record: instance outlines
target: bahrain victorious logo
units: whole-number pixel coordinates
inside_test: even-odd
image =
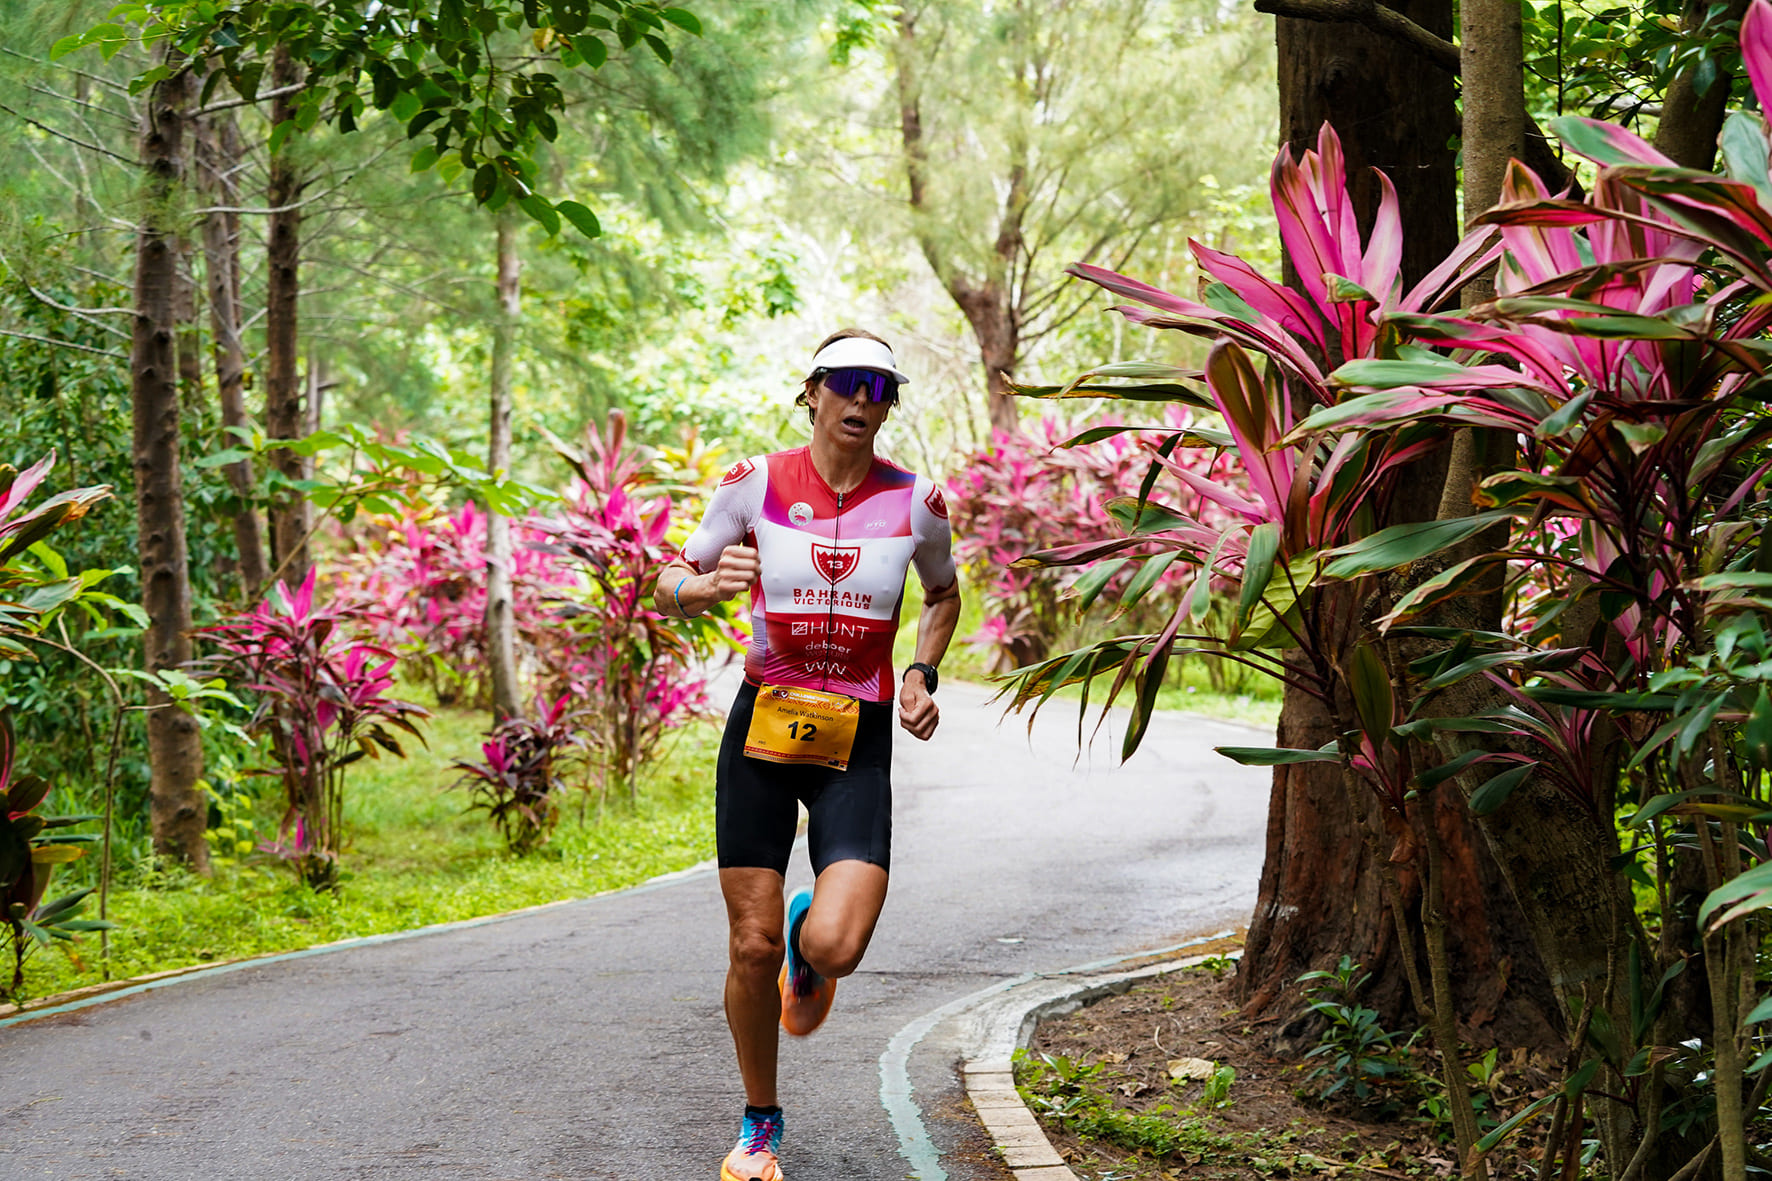
[[[924,502],[927,508],[937,517],[941,519],[948,519],[949,515],[945,500],[939,487],[932,487]]]
[[[720,486],[725,486],[742,480],[754,470],[754,466],[749,460],[741,460],[730,469],[723,478]]]
[[[813,542],[811,549],[814,565],[825,580],[834,586],[853,573],[859,562],[860,546],[821,545]]]

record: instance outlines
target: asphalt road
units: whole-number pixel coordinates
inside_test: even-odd
[[[735,1135],[743,1101],[720,1008],[726,937],[716,877],[700,871],[637,890],[544,909],[503,921],[192,977],[163,989],[0,1029],[0,1178],[283,1179],[363,1178],[712,1180]],[[1174,943],[1246,922],[1260,868],[1268,776],[1216,756],[1213,744],[1264,744],[1246,729],[1178,715],[1160,716],[1132,764],[1117,765],[1117,732],[1077,759],[1074,707],[1053,706],[1029,738],[1022,718],[1004,720],[974,686],[944,685],[942,729],[928,745],[899,734],[895,757],[895,842],[891,897],[862,971],[842,983],[830,1022],[808,1040],[783,1039],[782,1099],[788,1120],[782,1167],[791,1181],[897,1181],[911,1172],[881,1098],[882,1056],[893,1036],[945,1004],[1010,978]],[[961,1104],[954,1045],[939,1026],[916,1044],[907,1059],[913,1099],[948,1177],[962,1181],[1004,1178]],[[803,853],[797,853],[790,889],[810,880]]]

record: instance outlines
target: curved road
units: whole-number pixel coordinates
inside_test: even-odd
[[[166,988],[0,1029],[0,1177],[169,1179],[447,1178],[456,1181],[606,1178],[624,1181],[712,1181],[735,1134],[742,1098],[720,1009],[726,936],[716,877],[702,870],[640,888],[489,923],[193,977]],[[1003,720],[979,687],[952,683],[942,692],[943,726],[929,745],[898,735],[892,896],[861,972],[843,983],[829,1024],[808,1040],[783,1039],[782,1098],[788,1121],[782,1166],[792,1181],[899,1181],[911,1172],[881,1098],[881,1055],[895,1034],[944,1005],[1006,979],[1175,943],[1246,922],[1260,868],[1268,776],[1216,756],[1212,745],[1266,743],[1244,728],[1180,715],[1159,716],[1131,765],[1117,765],[1118,730],[1077,758],[1074,704],[1052,703],[1029,738],[1022,718]],[[952,1040],[941,1025],[914,1046],[907,1063],[913,1098],[950,1179],[972,1181],[1006,1177],[963,1107]],[[810,879],[799,851],[789,888]]]

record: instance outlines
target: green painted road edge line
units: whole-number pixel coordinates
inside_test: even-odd
[[[1054,971],[1026,973],[969,994],[924,1015],[901,1029],[891,1040],[879,1060],[880,1096],[899,1141],[901,1154],[911,1166],[911,1176],[921,1181],[947,1181],[947,1173],[939,1166],[940,1152],[933,1144],[914,1101],[908,1073],[908,1059],[917,1044],[942,1021],[999,994],[1037,980],[1100,972],[1134,960],[1166,956],[1231,936],[1231,930],[1200,936],[1171,946],[1095,961]]]
[[[343,940],[292,951],[243,959],[124,986],[62,1004],[26,1011],[0,1019],[2,1028],[113,1001],[197,979],[203,979],[255,967],[336,952],[489,925],[528,916],[544,911],[620,895],[646,892],[715,872],[714,862],[709,860],[685,869],[658,875],[638,884],[580,898],[562,899],[497,914]]]

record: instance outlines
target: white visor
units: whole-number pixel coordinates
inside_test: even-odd
[[[858,337],[847,337],[831,343],[817,353],[807,376],[820,369],[862,368],[885,373],[901,384],[908,384],[909,378],[897,369],[890,349],[879,341]]]

